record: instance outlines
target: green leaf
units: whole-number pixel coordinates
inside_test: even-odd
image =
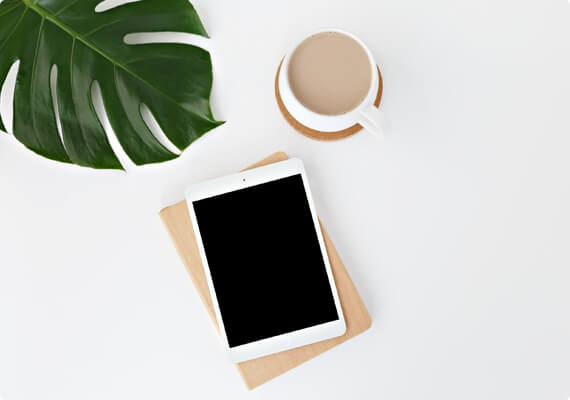
[[[136,165],[166,161],[178,157],[156,140],[141,116],[141,104],[147,106],[170,141],[182,151],[206,132],[223,123],[213,118],[209,101],[212,83],[212,67],[209,53],[200,47],[174,43],[160,43],[129,45],[123,41],[126,34],[140,32],[183,32],[208,36],[193,6],[186,0],[146,0],[130,3],[102,12],[96,12],[95,7],[102,0],[4,0],[0,5],[0,88],[13,62],[20,60],[14,95],[14,136],[29,149],[50,159],[96,168],[122,168],[109,143],[91,100],[91,90],[95,80],[99,84],[105,109],[112,127],[123,149]],[[57,94],[57,108],[61,125],[61,137],[58,131],[51,90]],[[57,83],[55,88],[49,87],[52,65],[57,66]],[[0,116],[0,129],[6,130]]]

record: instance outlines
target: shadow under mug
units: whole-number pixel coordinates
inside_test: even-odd
[[[374,104],[382,85],[374,57],[366,45],[356,36],[342,29],[323,29],[312,33],[301,40],[296,45],[283,59],[278,78],[279,93],[284,106],[292,117],[301,124],[311,129],[325,133],[331,133],[345,130],[359,124],[368,131],[379,136],[383,136],[385,128],[385,119],[383,111],[379,110]],[[289,64],[293,54],[304,40],[314,35],[327,32],[335,32],[348,36],[357,42],[363,49],[367,55],[371,70],[371,82],[368,92],[364,99],[358,106],[347,112],[336,115],[328,115],[316,113],[305,106],[297,99],[292,90],[289,80]]]

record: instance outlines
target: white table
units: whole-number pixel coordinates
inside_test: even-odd
[[[205,44],[212,50],[215,73],[213,108],[217,117],[229,121],[191,146],[178,160],[161,165],[133,168],[128,173],[96,171],[50,162],[34,155],[8,135],[0,135],[0,395],[4,400],[69,399],[327,399],[567,399],[570,394],[570,10],[568,0],[388,1],[295,0],[281,1],[195,0],[195,4],[213,39]],[[156,213],[181,197],[187,183],[228,173],[280,149],[305,160],[320,214],[374,319],[372,330],[248,394],[220,350],[211,323]],[[359,35],[377,55],[386,82],[383,103],[395,129],[382,145],[365,133],[333,144],[312,141],[294,132],[280,116],[273,95],[274,72],[283,54],[298,36],[325,26],[342,27]],[[2,115],[12,114],[3,99]]]

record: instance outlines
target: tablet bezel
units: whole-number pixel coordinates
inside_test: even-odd
[[[303,164],[301,160],[294,158],[253,169],[191,185],[186,191],[186,199],[191,220],[213,305],[223,344],[231,360],[236,363],[260,357],[343,335],[346,331],[346,326],[338,294],[317,215]],[[311,213],[335,305],[338,316],[338,320],[328,322],[234,347],[230,347],[228,341],[211,275],[194,209],[194,202],[207,198],[292,176],[301,174],[301,176]]]

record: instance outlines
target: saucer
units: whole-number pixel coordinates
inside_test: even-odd
[[[327,141],[339,140],[353,135],[364,128],[359,124],[356,124],[340,131],[328,132],[319,131],[308,127],[302,124],[293,117],[286,108],[282,100],[279,88],[279,75],[281,70],[282,60],[276,73],[275,82],[275,95],[278,106],[282,114],[288,123],[297,131],[305,136],[316,140]],[[377,67],[379,78],[379,88],[374,103],[377,108],[380,104],[383,88],[383,82],[379,67]]]

